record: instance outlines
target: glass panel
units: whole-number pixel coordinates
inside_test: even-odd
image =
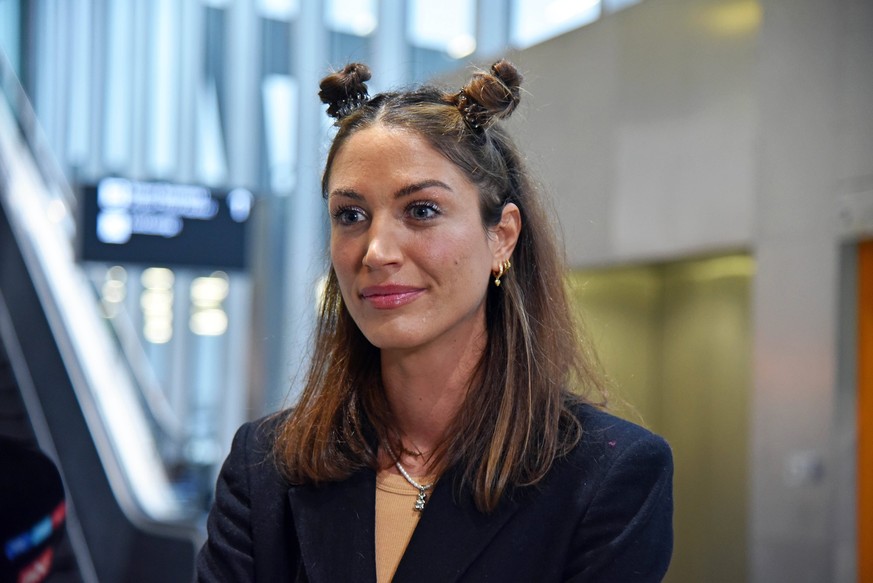
[[[197,161],[198,179],[209,185],[219,185],[226,180],[227,166],[224,136],[224,118],[223,113],[226,109],[225,89],[225,58],[227,15],[224,9],[207,8],[205,14],[205,83],[200,86],[198,96],[198,136]]]
[[[476,49],[476,3],[471,0],[449,0],[437,3],[424,0],[412,0],[409,4],[409,17],[407,23],[407,35],[410,47],[412,81],[421,82],[440,73],[458,68],[460,60],[474,53]]]
[[[178,142],[177,135],[179,122],[178,109],[178,97],[180,90],[178,79],[179,69],[178,14],[174,9],[174,0],[160,0],[152,4],[150,39],[150,97],[148,106],[150,110],[150,135],[148,141],[147,166],[152,176],[161,177],[170,176],[176,168],[178,157]]]
[[[286,22],[270,19],[263,19],[262,28],[263,48],[261,52],[263,61],[262,67],[264,75],[275,74],[287,74],[291,72],[290,25]]]
[[[299,5],[297,0],[258,0],[258,13],[265,18],[276,20],[287,21],[293,20],[296,16],[299,10]]]
[[[473,53],[476,48],[475,29],[476,7],[472,0],[444,0],[438,3],[426,0],[411,0],[409,5],[408,36],[409,42],[416,47],[445,52],[451,59],[460,59]]]
[[[325,4],[325,25],[329,31],[329,60],[332,65],[338,67],[346,63],[355,61],[368,62],[372,61],[370,52],[372,34],[378,25],[377,6],[376,0],[328,0]]]
[[[329,35],[329,61],[333,67],[340,67],[349,62],[360,62],[369,63],[372,61],[371,54],[371,37],[332,31]]]
[[[0,50],[5,51],[13,71],[17,76],[21,77],[20,60],[20,45],[21,41],[20,32],[20,0],[8,0],[4,1],[0,0]]]
[[[271,189],[274,193],[287,194],[292,191],[296,182],[296,118],[294,114],[298,101],[298,88],[296,80],[287,75],[274,75],[264,77],[262,84],[265,136]]]
[[[377,9],[375,0],[328,0],[325,4],[325,25],[331,30],[357,36],[366,36],[372,33],[377,25]]]
[[[525,48],[541,42],[590,23],[598,19],[601,12],[601,0],[553,0],[546,2],[539,0],[516,0],[514,7],[511,38],[513,45],[519,48]]]
[[[107,62],[105,75],[106,91],[104,114],[103,156],[104,168],[110,172],[118,172],[125,168],[130,159],[131,119],[133,77],[130,65],[133,61],[132,42],[133,35],[132,16],[126,4],[118,0],[113,0],[108,6],[107,29],[108,44],[106,58]]]
[[[66,159],[59,159],[66,169],[82,169],[88,164],[91,153],[91,139],[96,127],[91,118],[92,112],[91,101],[99,96],[99,84],[94,82],[92,56],[94,49],[94,37],[95,31],[92,22],[90,7],[86,6],[72,12],[70,17],[72,21],[71,26],[75,33],[70,36],[69,61],[69,93],[67,97],[68,125],[66,151]]]

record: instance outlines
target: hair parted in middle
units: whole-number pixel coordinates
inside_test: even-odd
[[[361,64],[351,64],[323,79],[319,94],[338,128],[327,157],[322,182],[324,198],[336,155],[353,134],[369,127],[382,126],[413,132],[456,166],[478,188],[483,229],[498,225],[505,205],[512,202],[519,208],[522,226],[511,261],[512,273],[504,276],[500,286],[488,286],[486,302],[487,343],[463,403],[435,454],[433,470],[438,474],[454,466],[462,480],[456,486],[468,485],[481,512],[493,511],[504,495],[542,479],[556,459],[566,454],[579,440],[582,430],[571,408],[581,402],[604,405],[606,389],[595,355],[577,333],[564,281],[565,267],[550,217],[513,141],[499,121],[511,115],[519,103],[522,76],[510,62],[501,59],[487,71],[476,72],[460,91],[448,92],[431,86],[367,96],[370,69]],[[399,451],[401,445],[382,384],[379,350],[364,337],[345,307],[335,271],[330,267],[316,330],[316,344],[301,399],[278,428],[274,453],[282,471],[293,484],[343,480],[363,467],[378,469],[377,452],[380,441]]]

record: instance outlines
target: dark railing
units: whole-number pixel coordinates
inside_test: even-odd
[[[161,392],[130,364],[137,344],[121,340],[116,329],[101,315],[99,300],[82,267],[74,262],[74,249],[76,200],[41,130],[35,114],[5,55],[0,52],[0,283],[0,338],[38,443],[56,459],[69,494],[70,515],[68,531],[81,575],[86,581],[187,581],[193,577],[193,555],[201,539],[200,510],[190,511],[177,493],[159,452],[166,441],[180,440],[179,424],[161,403]]]

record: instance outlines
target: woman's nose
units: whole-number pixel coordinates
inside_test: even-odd
[[[362,262],[364,266],[373,269],[399,263],[402,257],[402,253],[396,226],[391,224],[390,220],[379,219],[372,222],[369,231],[369,237],[366,250]]]

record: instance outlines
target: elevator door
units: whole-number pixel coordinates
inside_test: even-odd
[[[616,412],[663,435],[673,447],[675,463],[675,550],[667,582],[737,583],[747,580],[747,538],[746,534],[751,336],[750,287],[755,264],[748,255],[731,255],[624,268],[575,272],[570,283],[576,305],[613,385],[613,402]]]

